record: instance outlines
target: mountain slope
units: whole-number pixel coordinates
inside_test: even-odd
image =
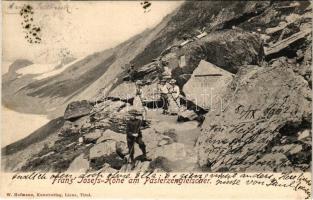
[[[11,70],[3,76],[2,87],[2,95],[3,104],[11,109],[21,112],[41,114],[47,114],[48,111],[64,103],[76,93],[85,88],[80,87],[85,84],[86,86],[99,77],[115,59],[113,51],[108,50],[103,52],[97,53],[89,56],[75,63],[68,67],[61,73],[41,79],[38,79],[36,74],[30,74],[20,75],[18,70]]]
[[[33,74],[28,74],[22,75],[17,73],[18,69],[15,65],[11,65],[10,72],[3,75],[2,80],[2,101],[5,106],[16,111],[37,114],[46,114],[51,118],[57,117],[63,115],[66,105],[70,102],[79,99],[89,99],[96,95],[100,89],[106,86],[116,78],[122,71],[122,67],[127,64],[137,55],[144,50],[146,46],[150,43],[161,30],[165,28],[167,23],[173,14],[173,13],[163,19],[163,21],[153,29],[148,29],[140,34],[133,37],[114,48],[92,54],[82,59],[75,61],[63,71],[60,73],[46,77],[42,74],[38,75],[44,78],[40,78]]]
[[[125,132],[125,121],[128,117],[127,107],[135,103],[117,95],[132,92],[125,87],[116,87],[120,84],[136,86],[131,82],[126,82],[127,76],[121,67],[131,60],[136,64],[137,72],[135,79],[143,81],[143,90],[152,93],[156,87],[157,79],[162,73],[158,68],[159,61],[168,63],[173,77],[181,88],[191,80],[197,88],[218,89],[218,101],[212,100],[206,109],[197,110],[197,100],[188,99],[188,94],[194,91],[184,89],[181,98],[181,110],[172,116],[162,114],[162,109],[153,110],[158,101],[146,96],[151,102],[143,102],[147,107],[148,116],[143,124],[143,135],[151,161],[142,160],[138,154],[135,170],[178,171],[219,171],[244,172],[248,171],[281,172],[308,171],[311,165],[312,84],[311,80],[312,46],[312,28],[310,3],[305,1],[291,2],[240,1],[236,2],[210,1],[206,2],[186,2],[154,29],[146,32],[134,40],[120,45],[115,55],[118,59],[111,64],[102,76],[87,86],[85,90],[69,100],[88,100],[79,102],[71,102],[66,110],[64,123],[59,130],[55,120],[31,136],[4,148],[4,163],[15,158],[24,162],[17,167],[7,164],[6,170],[29,171],[37,170],[50,171],[65,171],[71,169],[77,169],[89,172],[101,170],[106,171],[130,171],[124,161],[127,150]],[[229,80],[220,82],[206,81],[213,76],[217,81],[223,74],[210,74],[209,67],[199,67],[200,62],[228,71]],[[204,26],[206,32],[202,38],[195,37]],[[185,63],[184,67],[177,64],[183,56]],[[63,113],[65,104],[60,106],[57,113]],[[37,145],[36,152],[30,150],[32,145]],[[21,148],[15,148],[22,144],[28,144]],[[76,163],[88,163],[83,166]]]
[[[246,3],[242,1],[237,2],[187,2],[183,4],[172,13],[167,16],[154,28],[146,31],[111,49],[96,53],[86,57],[71,65],[59,74],[37,80],[35,76],[30,74],[16,77],[9,73],[3,76],[2,89],[3,94],[2,98],[4,105],[11,109],[21,112],[40,114],[48,114],[51,119],[62,115],[67,104],[72,101],[91,98],[97,95],[101,88],[106,88],[106,91],[110,91],[110,88],[115,85],[123,71],[121,67],[130,62],[132,62],[139,68],[149,63],[154,59],[158,57],[162,51],[168,47],[181,41],[186,35],[195,36],[196,32],[204,27],[208,27],[208,31],[218,30],[225,27],[225,23],[241,17],[255,12],[255,10],[264,10],[269,3],[257,2]],[[228,12],[223,13],[226,17],[219,15],[221,7]],[[13,81],[12,77],[15,77]]]

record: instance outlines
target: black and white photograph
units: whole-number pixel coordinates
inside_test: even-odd
[[[311,171],[312,149],[312,1],[2,1],[2,69],[1,158],[1,171],[8,173],[44,172],[51,173],[117,173],[141,172],[174,173],[306,173]]]

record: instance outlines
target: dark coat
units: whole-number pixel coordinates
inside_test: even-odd
[[[127,136],[132,136],[132,134],[139,134],[141,133],[140,129],[142,124],[142,120],[140,119],[131,119],[133,120],[128,120],[126,124],[126,130]]]

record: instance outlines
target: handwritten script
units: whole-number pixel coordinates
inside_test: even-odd
[[[179,186],[187,184],[198,185],[209,185],[222,187],[227,186],[239,187],[243,186],[248,187],[263,187],[271,189],[276,188],[282,188],[301,193],[305,196],[305,199],[311,199],[311,179],[307,174],[301,173],[297,174],[293,173],[160,173],[148,172],[126,173],[122,173],[118,172],[114,173],[105,173],[101,172],[77,174],[65,173],[59,173],[49,174],[37,172],[32,172],[30,173],[17,173],[11,176],[12,181],[47,181],[53,185],[60,184],[69,185],[78,184],[101,185],[126,184],[140,184],[146,186],[160,184],[175,185]]]

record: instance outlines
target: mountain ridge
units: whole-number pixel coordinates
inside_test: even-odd
[[[65,112],[66,120],[61,118],[62,127],[58,129],[57,123],[52,122],[34,135],[43,135],[37,142],[31,136],[1,149],[5,156],[4,161],[15,160],[24,163],[17,167],[9,164],[3,167],[9,171],[31,171],[36,170],[61,172],[78,168],[86,172],[99,171],[131,171],[123,160],[127,154],[125,130],[125,120],[129,117],[126,109],[134,103],[136,92],[128,87],[136,87],[122,67],[132,61],[136,67],[135,80],[140,80],[143,84],[143,103],[148,110],[142,133],[152,161],[140,160],[140,155],[136,155],[135,170],[143,170],[161,172],[184,171],[233,172],[263,171],[270,172],[301,172],[311,170],[311,159],[312,85],[311,79],[312,45],[312,31],[307,30],[312,27],[311,17],[307,17],[312,11],[310,2],[300,1],[296,4],[292,2],[247,1],[229,2],[186,2],[144,37],[121,46],[118,52],[114,52],[117,57],[124,55],[118,61],[114,60],[102,76],[90,84],[87,89],[71,99],[67,109],[60,107],[57,113]],[[172,76],[182,90],[180,98],[182,110],[172,115],[163,115],[161,109],[153,110],[158,103],[152,94],[162,73],[158,68],[159,63],[167,65]],[[189,82],[196,86],[196,92],[213,87],[219,89],[216,101],[212,101],[206,109],[202,109],[196,100],[189,98],[194,91],[184,87]],[[223,69],[227,75],[219,74],[213,78],[220,80],[220,84],[213,86],[214,81],[204,81],[213,75],[208,73],[210,67]],[[133,101],[117,96],[127,92]],[[27,144],[21,149],[16,150],[16,146]],[[46,143],[46,148],[39,148]],[[87,163],[80,167],[79,163]],[[37,144],[38,148],[32,149]]]

